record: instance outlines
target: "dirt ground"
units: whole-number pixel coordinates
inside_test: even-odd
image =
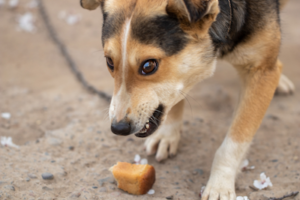
[[[239,88],[238,78],[233,68],[220,60],[215,76],[197,85],[190,93],[187,99],[183,125],[182,138],[177,156],[162,163],[157,163],[153,157],[147,157],[143,149],[143,140],[133,136],[127,137],[116,136],[111,133],[107,113],[108,103],[89,93],[77,82],[56,47],[49,38],[37,8],[28,9],[26,5],[30,1],[22,0],[16,9],[10,9],[6,6],[0,6],[0,113],[8,112],[12,115],[10,119],[0,118],[0,136],[8,136],[13,138],[13,142],[20,145],[20,149],[0,146],[0,199],[22,199],[26,200],[37,199],[145,199],[166,199],[169,195],[176,199],[199,199],[198,195],[201,187],[207,183],[214,154],[221,143],[229,126],[238,100]],[[282,13],[282,27],[283,37],[280,57],[284,65],[284,73],[295,83],[296,91],[293,96],[275,96],[255,137],[247,158],[255,166],[254,170],[243,172],[237,178],[236,189],[237,195],[247,195],[252,200],[265,199],[265,197],[281,196],[290,192],[300,190],[300,69],[299,65],[300,59],[300,0],[291,0]],[[60,37],[64,42],[80,68],[89,81],[98,88],[111,94],[113,87],[113,81],[105,66],[101,41],[101,14],[99,10],[92,12],[81,9],[78,2],[73,0],[55,1],[46,0],[45,4],[51,19]],[[116,188],[116,184],[108,178],[112,175],[107,169],[118,161],[132,162],[135,154],[139,154],[155,167],[157,175],[154,195],[132,196]],[[33,33],[17,30],[17,16],[30,11],[35,17],[37,30]],[[272,180],[273,187],[262,191],[255,191],[249,188],[262,171]],[[81,15],[82,19],[76,25],[69,25],[58,17],[63,10]],[[54,174],[54,180],[43,180],[41,176],[45,171]],[[300,200],[300,194],[293,199]]]

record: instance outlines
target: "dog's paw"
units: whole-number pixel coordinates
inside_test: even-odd
[[[294,85],[285,75],[281,74],[281,75],[278,86],[277,85],[276,94],[279,95],[286,95],[293,94],[295,90],[295,86]]]
[[[236,197],[234,185],[234,180],[229,180],[221,176],[221,173],[220,176],[209,180],[209,181],[206,187],[202,196],[201,200],[236,200]]]
[[[180,138],[180,125],[176,124],[174,125],[161,125],[161,127],[153,135],[146,139],[145,144],[145,148],[148,155],[152,155],[156,153],[156,160],[159,162],[168,158],[168,157],[172,157],[176,155],[179,142]]]

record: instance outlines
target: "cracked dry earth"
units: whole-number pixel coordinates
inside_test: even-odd
[[[20,145],[19,149],[0,146],[0,199],[44,200],[57,199],[164,199],[171,196],[175,199],[199,199],[199,190],[207,183],[214,154],[224,137],[229,126],[238,101],[239,87],[237,75],[231,66],[220,61],[215,76],[197,85],[188,95],[184,117],[182,136],[177,156],[162,163],[157,163],[153,157],[148,157],[148,162],[156,168],[157,179],[154,185],[155,195],[132,196],[116,188],[116,184],[112,179],[108,168],[118,161],[132,162],[135,154],[140,154],[143,158],[147,157],[143,149],[143,140],[133,136],[119,137],[112,134],[107,114],[108,103],[86,92],[70,72],[64,60],[49,38],[40,16],[36,8],[30,10],[36,20],[36,31],[32,33],[17,30],[16,17],[29,11],[26,5],[29,1],[23,0],[16,9],[8,9],[6,5],[0,8],[0,112],[10,112],[11,119],[0,118],[0,136],[12,137],[15,144]],[[300,36],[299,16],[300,2],[296,0],[291,0],[282,13],[283,38],[280,57],[285,66],[283,71],[294,83],[296,87],[295,94],[290,96],[275,96],[255,137],[247,158],[255,169],[241,173],[237,178],[236,191],[239,196],[247,196],[252,200],[266,199],[266,197],[281,196],[290,192],[300,190],[300,71],[299,63]],[[56,29],[82,71],[89,81],[99,89],[111,94],[113,89],[113,81],[106,69],[101,42],[101,11],[90,12],[81,9],[77,1],[67,0],[58,2],[45,0],[45,4]],[[273,187],[260,191],[253,191],[249,187],[262,171],[272,180]],[[82,18],[77,24],[71,26],[57,16],[63,10],[81,14]],[[48,172],[55,177],[51,180],[43,180],[41,174]],[[300,200],[299,195],[293,199]]]

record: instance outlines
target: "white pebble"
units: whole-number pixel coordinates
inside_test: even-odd
[[[140,164],[145,165],[143,164],[148,164],[148,163],[147,159],[142,159],[140,163]]]
[[[1,117],[5,119],[10,119],[11,118],[11,114],[7,112],[5,112],[1,114]]]
[[[6,1],[5,3],[5,0],[0,0],[0,6],[5,5]]]
[[[66,22],[67,24],[72,25],[73,25],[77,23],[81,20],[81,15],[79,14],[73,14],[73,13],[69,11],[61,10],[58,15],[58,17]]]
[[[14,8],[18,6],[19,0],[10,0],[9,2],[9,6],[10,8]]]
[[[136,154],[134,158],[134,162],[137,163],[139,163],[141,159],[140,155],[138,154]]]
[[[155,190],[151,189],[146,193],[150,195],[151,195],[155,193]]]
[[[20,17],[18,21],[19,23],[19,27],[23,30],[27,31],[28,32],[33,32],[35,29],[35,27],[33,23],[34,23],[34,18],[32,14],[28,12],[29,13],[26,13]]]
[[[236,197],[236,200],[248,200],[250,199],[246,196],[242,197],[243,196],[240,196]]]
[[[66,20],[66,21],[69,25],[73,25],[77,23],[78,21],[79,23],[80,17],[77,15],[69,15]]]
[[[62,142],[60,139],[51,137],[49,138],[47,138],[48,143],[53,146],[57,146],[63,143]]]

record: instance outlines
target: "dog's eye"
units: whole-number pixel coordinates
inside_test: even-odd
[[[155,73],[158,68],[158,63],[155,59],[151,59],[149,60],[148,60],[142,64],[140,71],[142,75],[151,75],[151,74]]]
[[[114,69],[114,65],[113,61],[110,57],[106,57],[107,66],[113,71]]]

